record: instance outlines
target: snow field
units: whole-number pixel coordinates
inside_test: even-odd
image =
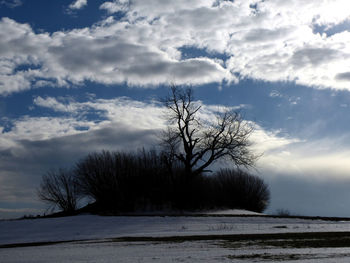
[[[14,262],[18,263],[43,262],[57,263],[62,262],[201,262],[279,262],[291,260],[295,262],[350,262],[350,247],[324,248],[291,248],[266,246],[259,243],[239,241],[231,243],[227,241],[218,239],[214,240],[182,241],[173,242],[167,241],[122,241],[112,239],[123,237],[157,237],[186,236],[278,233],[331,232],[345,232],[350,231],[350,222],[278,218],[247,216],[249,217],[221,216],[110,216],[81,215],[70,217],[0,221],[0,247],[0,261],[5,263]],[[33,246],[26,246],[34,242],[73,241],[74,242]],[[29,243],[21,247],[5,248],[3,245]]]
[[[110,216],[81,215],[69,217],[0,221],[0,245],[22,243],[79,240],[86,240],[112,238],[131,236],[174,236],[228,234],[282,233],[289,232],[335,232],[350,231],[350,222],[343,222],[314,220],[259,217],[197,216],[175,216],[171,217],[165,216]]]

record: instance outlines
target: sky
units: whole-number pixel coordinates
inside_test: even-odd
[[[240,111],[246,120],[255,125],[255,132],[251,137],[253,150],[262,155],[251,172],[264,179],[271,189],[271,203],[267,213],[274,213],[279,209],[286,209],[296,215],[350,216],[350,90],[350,4],[348,0],[230,0],[146,0],[55,0],[0,0],[0,218],[41,213],[48,207],[35,196],[42,175],[49,170],[71,166],[90,152],[105,150],[119,150],[126,151],[152,147],[158,143],[161,130],[165,128],[164,109],[159,100],[167,94],[171,84],[193,88],[195,97],[202,106],[202,116],[209,118],[221,107],[228,107]]]

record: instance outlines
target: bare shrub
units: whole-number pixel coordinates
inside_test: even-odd
[[[222,169],[210,178],[212,193],[212,198],[215,202],[213,205],[221,207],[234,208],[240,208],[258,212],[264,211],[268,206],[270,198],[270,193],[268,187],[261,178],[247,173],[240,170],[226,169]]]
[[[53,208],[57,207],[66,213],[70,213],[76,210],[77,206],[77,202],[79,198],[77,185],[74,177],[71,171],[61,169],[57,171],[50,171],[43,175],[41,184],[37,192],[39,198],[43,201],[50,204]]]
[[[83,194],[93,198],[101,209],[124,211],[132,211],[138,209],[145,209],[150,206],[162,207],[169,199],[172,180],[171,175],[163,164],[161,156],[154,151],[142,151],[137,154],[127,153],[102,151],[104,152],[90,154],[85,158],[76,164],[75,172],[77,177],[79,188]]]
[[[276,212],[277,215],[280,216],[291,216],[291,214],[289,210],[287,209],[286,209],[280,208],[282,209],[277,209]]]
[[[240,208],[260,212],[267,207],[269,200],[269,189],[262,179],[239,170],[232,170],[228,169],[206,176],[201,173],[188,176],[182,162],[174,160],[169,168],[166,156],[162,153],[142,150],[137,153],[113,152],[105,151],[98,153],[92,153],[76,163],[73,173],[61,170],[55,173],[51,172],[44,176],[41,186],[38,192],[41,199],[59,207],[65,211],[74,211],[78,194],[83,197],[87,197],[94,200],[93,212],[123,212],[161,210],[206,210],[216,208]]]

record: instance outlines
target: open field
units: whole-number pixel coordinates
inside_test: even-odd
[[[311,220],[294,218],[278,218],[250,216],[246,217],[228,216],[200,216],[168,217],[164,216],[114,217],[106,217],[85,215],[72,217],[25,220],[0,221],[0,254],[1,262],[280,262],[284,261],[301,262],[349,262],[350,256],[350,221]]]

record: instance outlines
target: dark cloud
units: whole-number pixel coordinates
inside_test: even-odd
[[[350,72],[342,72],[344,73],[340,73],[335,76],[336,81],[337,80],[344,81],[350,81]]]
[[[23,3],[23,1],[21,0],[2,0],[0,3],[2,5],[4,5],[10,8],[14,8],[22,5]]]
[[[263,28],[259,28],[261,29],[254,29],[248,32],[245,36],[244,41],[251,42],[260,42],[271,41],[275,41],[281,38],[286,37],[292,32],[292,28],[280,28],[272,30]]]
[[[335,49],[327,48],[304,48],[296,51],[291,58],[291,63],[297,68],[305,67],[306,65],[319,66],[322,64],[326,63],[344,56],[341,52]]]

